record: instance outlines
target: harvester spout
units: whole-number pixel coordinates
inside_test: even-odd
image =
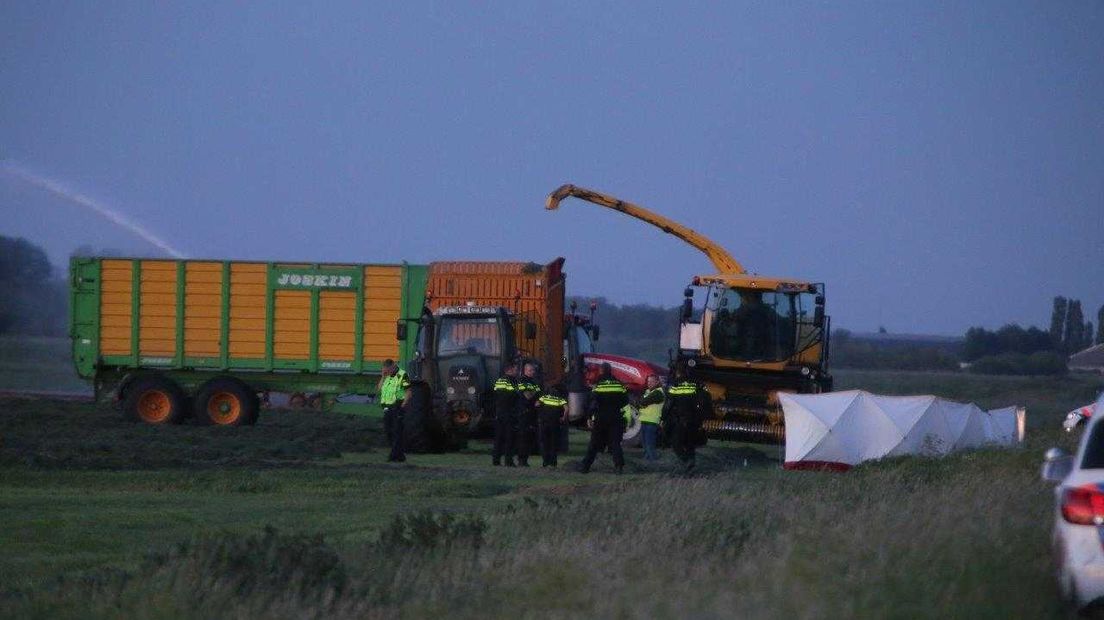
[[[565,183],[554,191],[546,199],[545,210],[556,210],[564,198],[573,197],[621,212],[650,224],[686,242],[706,254],[720,274],[741,274],[746,273],[741,264],[719,245],[695,231],[669,219],[636,205],[596,191]]]

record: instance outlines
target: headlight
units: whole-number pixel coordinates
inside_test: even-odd
[[[806,367],[802,367],[801,370],[801,374],[805,376],[809,375],[811,371],[810,368]]]
[[[448,395],[452,396],[455,392],[455,388],[451,386],[449,386],[446,391]]]
[[[695,359],[690,359],[687,361],[687,365],[692,368],[692,367],[696,367],[697,363]]]
[[[475,386],[469,386],[466,392],[470,395],[475,395],[477,390]]]

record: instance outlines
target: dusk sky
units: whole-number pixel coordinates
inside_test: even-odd
[[[605,191],[678,220],[722,244],[751,271],[826,282],[832,325],[862,331],[958,334],[971,325],[1048,324],[1052,295],[1081,298],[1091,321],[1104,300],[1104,2],[1090,1],[606,3],[349,3],[47,2],[8,0],[0,8],[0,233],[43,244],[59,266],[79,244],[152,256],[165,255],[119,222],[56,193],[62,188],[89,198],[191,257],[381,263],[474,259],[547,261],[564,255],[571,294],[602,295],[618,303],[677,304],[690,276],[712,271],[703,254],[641,222],[573,199],[551,214],[542,209],[546,194],[565,181]]]

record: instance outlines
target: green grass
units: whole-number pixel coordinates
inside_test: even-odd
[[[53,399],[0,399],[0,617],[385,617],[438,615],[452,617],[1059,617],[1062,612],[1050,574],[1051,490],[1037,479],[1043,449],[1073,442],[1057,428],[1061,413],[1090,400],[1102,383],[1093,378],[995,378],[945,373],[839,371],[836,386],[888,393],[931,393],[992,407],[1026,403],[1031,427],[1024,449],[964,453],[941,459],[902,458],[862,466],[842,475],[781,471],[775,449],[719,443],[702,450],[699,475],[684,477],[670,459],[650,467],[632,450],[627,475],[613,476],[606,456],[589,476],[561,470],[491,468],[486,443],[474,441],[464,453],[411,456],[408,465],[387,465],[376,418],[307,412],[264,412],[256,428],[220,429],[188,425],[160,428],[129,424],[115,410]],[[585,435],[576,432],[565,465],[578,461]],[[0,373],[0,385],[17,381]]]
[[[0,336],[0,390],[41,390],[46,391],[91,393],[90,384],[79,379],[72,361],[69,338],[16,336]]]

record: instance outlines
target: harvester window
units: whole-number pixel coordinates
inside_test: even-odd
[[[794,295],[749,289],[718,289],[710,297],[710,308],[711,314],[709,340],[711,353],[719,358],[746,361],[774,361],[786,359],[794,353],[796,332]]]

